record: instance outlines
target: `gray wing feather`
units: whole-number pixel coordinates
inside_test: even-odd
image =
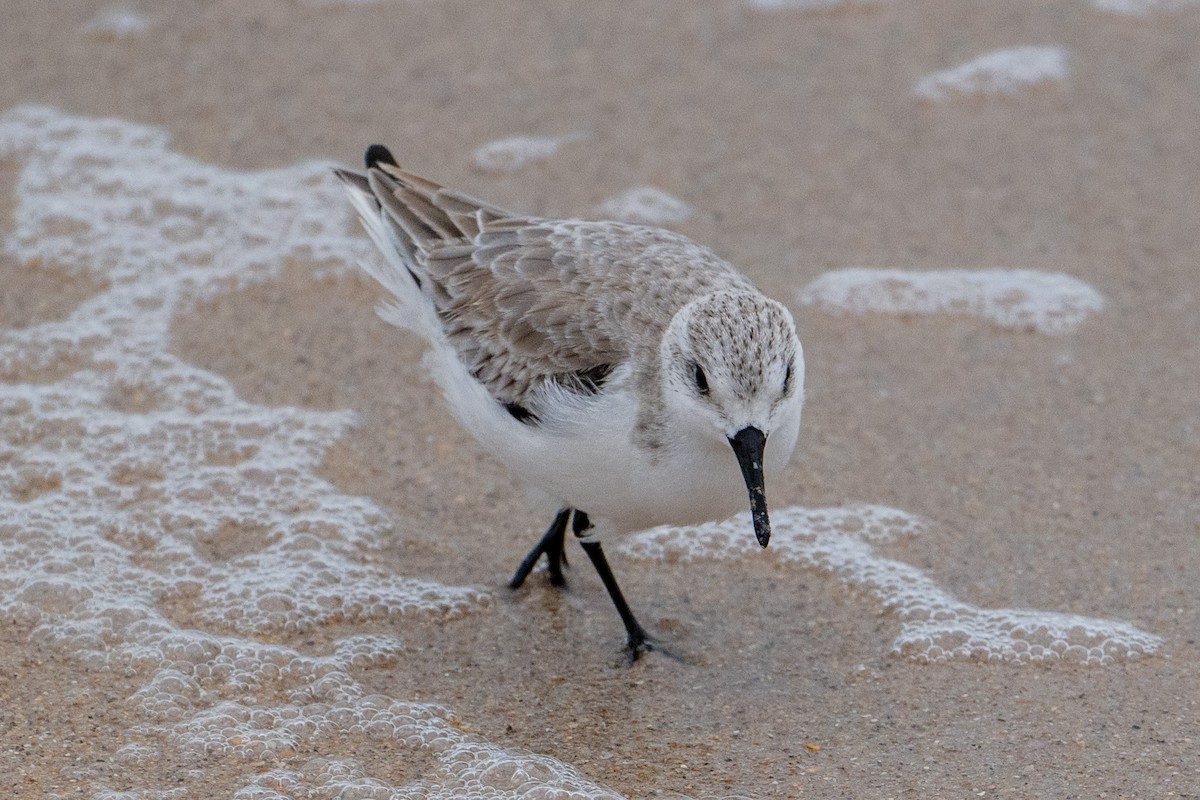
[[[691,299],[719,288],[751,288],[747,280],[712,252],[679,235],[660,229],[619,223],[545,219],[516,215],[391,165],[379,163],[362,174],[339,169],[338,174],[347,185],[372,199],[386,223],[388,239],[434,306],[447,338],[474,376],[502,403],[524,404],[543,385],[552,380],[570,388],[585,388],[617,364],[656,352],[661,335],[676,310]],[[361,213],[368,204],[355,202]]]

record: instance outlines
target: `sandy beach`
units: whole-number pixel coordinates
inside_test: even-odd
[[[754,3],[266,0],[127,5],[0,3],[0,547],[0,797],[148,800],[351,798],[1128,798],[1200,796],[1200,153],[1200,7],[1194,3],[1006,2]],[[554,590],[539,571],[516,593],[505,582],[549,522],[514,477],[459,429],[421,367],[422,342],[375,316],[383,292],[354,266],[372,253],[329,171],[386,142],[408,168],[513,210],[543,216],[652,215],[726,257],[793,312],[807,358],[807,400],[795,460],[767,490],[773,510],[798,509],[766,553],[723,544],[689,550],[687,532],[611,548],[613,566],[642,621],[683,657],[623,662],[621,624],[581,550],[571,542],[567,591]],[[1069,277],[1097,299],[1055,329],[1003,324],[938,284],[943,310],[822,306],[803,291],[821,276],[851,267],[912,271],[1015,269]],[[988,308],[1059,308],[1032,289],[987,294]],[[649,206],[616,197],[646,186],[662,192]],[[828,509],[829,529],[808,528],[804,509]]]

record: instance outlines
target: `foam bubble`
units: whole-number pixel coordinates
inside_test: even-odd
[[[756,9],[765,10],[832,10],[875,7],[887,4],[892,0],[749,0],[749,6]]]
[[[1104,297],[1092,286],[1065,274],[1016,269],[954,270],[923,272],[892,269],[849,268],[824,273],[799,291],[798,301],[833,311],[923,314],[946,313],[979,316],[1003,328],[1033,330],[1043,333],[1058,334],[1072,331],[1090,314],[1103,309]]]
[[[113,7],[101,11],[85,25],[85,31],[119,37],[129,36],[144,32],[148,27],[148,23],[144,15],[136,9],[128,7]]]
[[[955,67],[930,74],[920,79],[912,90],[918,97],[932,101],[943,101],[955,95],[1002,95],[1013,94],[1022,88],[1065,79],[1068,72],[1067,53],[1060,47],[1042,47],[1026,46],[990,52]]]
[[[691,217],[695,211],[688,204],[657,188],[646,186],[631,189],[601,203],[592,212],[597,217],[641,224],[660,225],[681,222]]]
[[[1122,15],[1143,17],[1158,13],[1167,13],[1181,11],[1200,6],[1200,0],[1092,0],[1093,8],[1105,12]]]
[[[507,752],[459,732],[445,709],[369,696],[355,673],[397,664],[405,649],[401,639],[378,635],[330,635],[330,652],[311,654],[280,642],[299,631],[366,621],[392,623],[409,616],[440,621],[488,609],[489,593],[396,575],[376,563],[392,523],[370,500],[343,495],[314,473],[328,448],[355,420],[350,413],[259,406],[240,399],[225,379],[179,360],[169,349],[172,319],[198,301],[235,287],[276,277],[287,261],[311,262],[335,272],[369,253],[327,164],[313,162],[261,173],[237,173],[198,163],[171,151],[165,131],[121,121],[78,118],[50,108],[25,106],[0,115],[0,157],[20,163],[14,231],[4,241],[4,264],[51,263],[94,274],[103,288],[63,317],[0,333],[0,599],[0,619],[82,669],[131,678],[137,686],[125,702],[137,715],[129,742],[112,754],[113,763],[138,766],[173,757],[200,767],[215,758],[241,783],[237,796],[519,797],[573,792],[584,798],[614,797],[556,760]],[[422,781],[398,787],[335,760],[348,752],[345,736],[381,737],[432,766]],[[97,797],[188,797],[205,774],[185,770],[183,787],[115,792],[97,785]],[[288,793],[259,782],[264,760],[296,784]],[[329,753],[333,767],[304,771],[301,748]]]
[[[560,137],[515,136],[494,141],[480,147],[473,152],[473,162],[479,169],[490,172],[515,172],[534,162],[548,159],[557,153],[563,144],[588,138],[585,133],[577,132]]]
[[[301,0],[303,5],[318,7],[351,6],[358,6],[375,4],[383,2],[383,0]]]
[[[922,518],[897,509],[871,505],[854,505],[849,507],[812,509],[789,507],[772,514],[773,536],[767,555],[787,563],[796,563],[840,579],[848,587],[868,593],[902,621],[901,633],[892,646],[894,654],[919,662],[971,660],[1023,663],[1069,661],[1091,665],[1109,665],[1156,653],[1162,640],[1127,623],[1031,609],[984,609],[956,599],[913,566],[877,555],[873,546],[920,533],[928,526]],[[624,552],[638,558],[684,562],[702,559],[729,560],[762,553],[747,531],[752,529],[748,513],[726,521],[682,528],[658,528],[636,535],[619,545]]]

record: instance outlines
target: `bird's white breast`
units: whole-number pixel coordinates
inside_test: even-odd
[[[489,451],[517,475],[561,507],[579,508],[593,520],[597,537],[646,529],[663,524],[691,524],[724,518],[748,507],[748,494],[732,448],[715,438],[701,441],[695,437],[669,438],[661,447],[650,449],[636,445],[633,433],[638,410],[624,367],[613,374],[603,395],[584,398],[564,397],[562,402],[541,407],[542,424],[529,426],[514,419],[456,364],[448,372],[456,373],[443,387],[460,423]],[[780,430],[768,444],[766,472],[778,472],[790,458],[799,422],[798,416],[789,430]]]

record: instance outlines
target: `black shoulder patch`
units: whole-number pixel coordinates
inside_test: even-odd
[[[591,368],[570,373],[563,382],[567,387],[587,395],[597,394],[603,387],[614,368],[612,364],[602,364]]]
[[[393,166],[399,166],[396,160],[388,148],[380,144],[372,144],[367,149],[364,158],[366,168],[370,169],[381,163]]]
[[[528,409],[516,403],[505,403],[504,406],[510,415],[519,422],[535,426],[538,422],[536,415]]]

